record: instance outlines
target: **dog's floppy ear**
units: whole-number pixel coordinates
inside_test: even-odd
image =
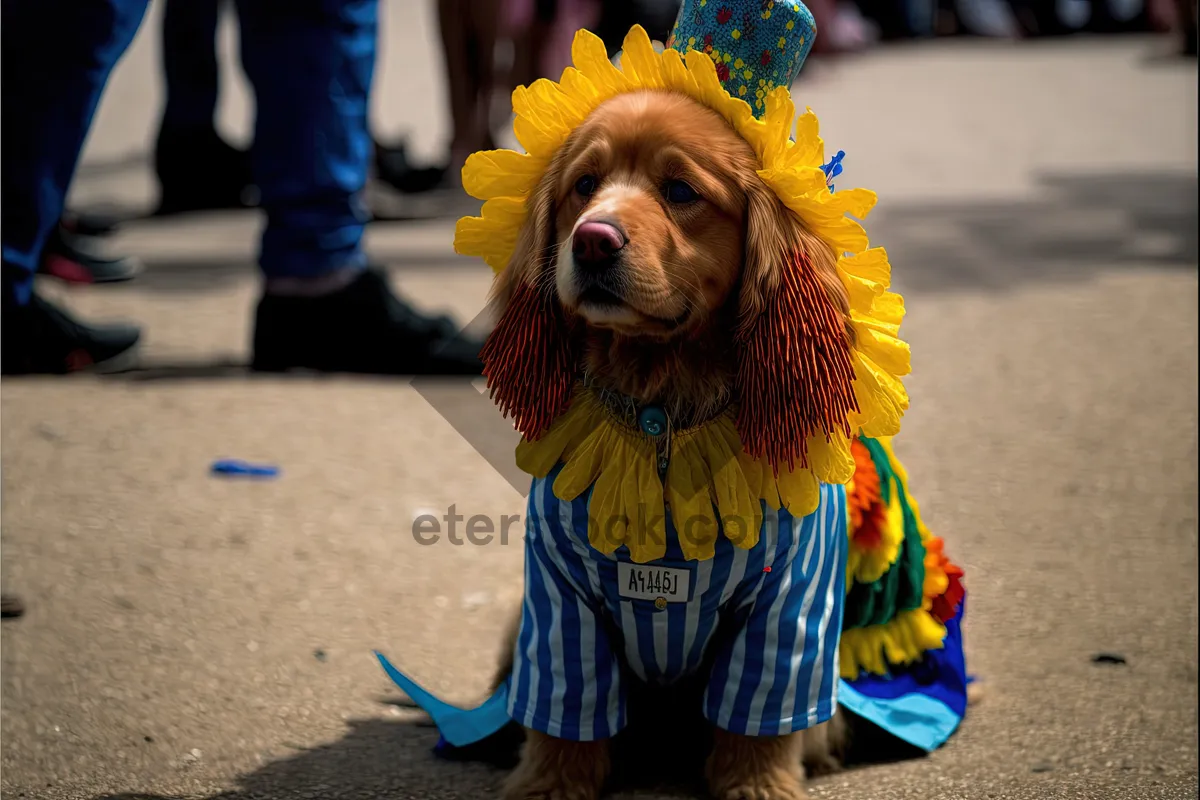
[[[527,218],[519,233],[511,260],[495,281],[489,303],[498,322],[479,353],[490,394],[504,415],[512,417],[517,430],[531,440],[539,438],[568,406],[579,363],[579,338],[554,295],[553,263],[556,247],[555,216],[555,169],[553,164],[527,201]]]
[[[797,215],[787,208],[766,185],[756,181],[748,190],[747,226],[743,270],[738,298],[738,324],[736,334],[738,353],[737,394],[739,403],[737,425],[746,452],[753,457],[766,457],[775,469],[807,465],[807,440],[814,435],[827,436],[836,430],[850,436],[847,414],[858,409],[852,386],[854,377],[851,360],[852,332],[848,317],[849,301],[837,272],[836,257],[831,247],[807,230]]]

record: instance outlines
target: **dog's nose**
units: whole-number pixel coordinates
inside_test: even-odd
[[[613,256],[626,245],[626,240],[621,230],[611,223],[600,221],[589,221],[580,225],[573,234],[573,254],[576,262],[583,266],[603,266],[611,263]]]

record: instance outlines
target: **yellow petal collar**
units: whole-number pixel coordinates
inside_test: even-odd
[[[797,518],[817,510],[820,482],[845,484],[853,476],[854,464],[848,439],[838,433],[829,439],[814,437],[809,443],[809,466],[775,473],[765,459],[753,459],[744,452],[734,423],[734,408],[701,425],[671,434],[666,472],[660,479],[656,441],[614,417],[592,389],[579,386],[569,408],[538,441],[523,439],[517,449],[517,466],[534,477],[545,478],[560,462],[563,466],[552,486],[555,496],[568,503],[592,488],[589,509],[589,542],[606,555],[625,545],[633,562],[644,563],[664,557],[666,550],[666,511],[669,507],[685,559],[706,560],[714,556],[717,537],[722,532],[735,546],[748,549],[757,544],[762,521],[762,500],[774,509],[785,508]]]

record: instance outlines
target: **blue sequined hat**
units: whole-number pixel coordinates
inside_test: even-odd
[[[781,0],[685,0],[665,46],[684,52],[694,49],[703,51],[713,59],[724,88],[749,103],[757,117],[765,111],[765,95],[777,86],[791,87],[812,47],[816,34],[815,22],[808,8],[801,3]]]

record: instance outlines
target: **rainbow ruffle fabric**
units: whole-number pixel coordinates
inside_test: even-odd
[[[932,535],[920,518],[917,504],[909,492],[906,471],[896,458],[889,439],[857,438],[851,446],[856,472],[847,487],[848,531],[847,592],[839,654],[841,679],[839,703],[913,745],[929,751],[937,747],[954,731],[966,710],[966,678],[960,626],[964,603],[963,570],[946,557],[943,540]]]
[[[908,491],[906,474],[894,454],[889,439],[857,438],[851,446],[856,465],[855,476],[847,487],[849,551],[847,569],[847,595],[840,653],[841,677],[851,681],[864,672],[887,676],[893,668],[914,664],[927,651],[941,648],[946,635],[946,623],[954,616],[963,597],[962,570],[945,557],[943,540],[932,535],[920,519],[917,504]]]

